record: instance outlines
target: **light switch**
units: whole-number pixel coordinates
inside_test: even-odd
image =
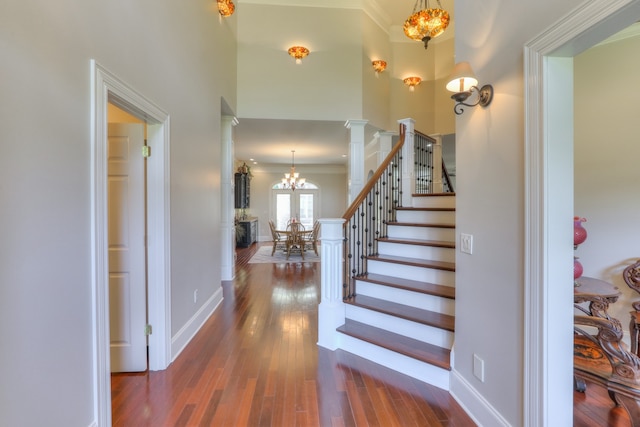
[[[461,233],[460,238],[460,249],[462,253],[472,254],[473,248],[473,236],[469,234],[467,234]]]

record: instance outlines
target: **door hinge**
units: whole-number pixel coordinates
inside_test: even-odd
[[[145,336],[148,336],[152,334],[152,326],[150,324],[146,324],[148,325],[145,325],[145,331],[144,329]]]
[[[142,156],[146,158],[150,157],[151,153],[150,146],[146,145],[142,146]]]

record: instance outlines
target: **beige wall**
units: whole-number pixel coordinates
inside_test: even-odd
[[[637,240],[640,235],[640,200],[638,196],[640,145],[638,135],[637,95],[626,82],[635,82],[640,72],[640,59],[637,54],[640,49],[640,34],[637,23],[631,37],[592,48],[575,58],[574,65],[575,113],[574,174],[574,197],[575,215],[586,218],[584,225],[588,232],[588,238],[575,252],[584,267],[584,275],[598,278],[614,283],[624,295],[612,306],[609,312],[626,326],[628,322],[631,301],[640,299],[640,295],[625,284],[621,275],[624,268],[640,258],[640,247]]]

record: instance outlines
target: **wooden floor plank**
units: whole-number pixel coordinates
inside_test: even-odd
[[[369,425],[470,426],[475,425],[449,393],[342,351],[330,351],[317,346],[317,307],[320,297],[320,264],[300,262],[287,264],[247,264],[258,245],[238,250],[236,280],[223,283],[224,300],[187,347],[167,370],[137,374],[113,374],[112,379],[112,426],[237,426],[365,426]],[[605,389],[588,383],[586,394],[574,393],[574,427],[606,426],[626,427],[631,424],[624,410],[613,406]]]

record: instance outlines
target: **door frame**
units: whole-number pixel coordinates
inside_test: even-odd
[[[524,374],[523,389],[524,403],[523,426],[571,425],[573,393],[571,378],[573,374],[573,289],[565,285],[573,280],[573,104],[573,57],[633,23],[640,17],[640,0],[594,0],[585,2],[524,46],[525,118],[525,255],[524,290],[525,294],[524,333]],[[570,185],[557,186],[558,181]]]
[[[91,193],[92,305],[94,360],[93,384],[94,390],[94,412],[98,426],[111,426],[111,391],[109,346],[110,342],[109,317],[107,209],[107,106],[109,102],[147,122],[147,143],[152,149],[152,161],[147,161],[147,225],[148,294],[147,301],[149,322],[154,328],[148,340],[149,352],[149,370],[164,370],[171,362],[170,213],[170,176],[169,115],[92,59],[91,62]]]

